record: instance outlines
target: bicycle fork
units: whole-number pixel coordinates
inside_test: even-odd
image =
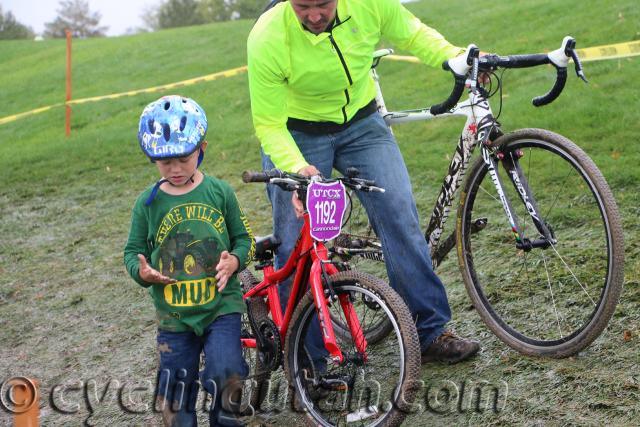
[[[330,275],[338,272],[334,265],[329,262],[324,262],[320,259],[316,259],[311,268],[310,275],[310,286],[319,322],[324,345],[334,363],[341,364],[356,357],[366,361],[366,349],[367,345],[362,326],[348,294],[340,294],[337,298],[342,309],[349,329],[353,338],[358,355],[345,355],[337,344],[335,334],[331,320],[327,299],[325,295],[325,286],[330,286],[328,282],[324,283],[325,279],[324,269]],[[331,291],[329,295],[335,295]]]
[[[539,209],[523,172],[519,164],[519,160],[525,154],[520,150],[507,152],[497,151],[493,155],[489,148],[483,145],[481,149],[483,160],[487,166],[489,174],[496,189],[497,193],[509,222],[516,241],[516,248],[529,252],[532,248],[547,248],[556,242],[552,231],[545,221],[541,218]],[[525,237],[524,231],[510,201],[505,192],[501,177],[497,171],[497,159],[502,164],[519,197],[526,209],[541,237],[533,240]]]

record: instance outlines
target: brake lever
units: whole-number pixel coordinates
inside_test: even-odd
[[[573,49],[570,50],[570,55],[574,61],[575,69],[577,76],[582,79],[585,83],[589,83],[585,76],[581,62],[578,56],[576,51]]]
[[[479,63],[479,59],[477,55],[479,54],[479,50],[477,48],[473,53],[472,61],[472,65],[471,72],[468,79],[466,80],[465,85],[468,88],[474,93],[477,93],[478,84]]]
[[[373,180],[366,179],[360,178],[353,178],[352,181],[358,184],[367,186],[371,186],[375,185],[375,181]]]

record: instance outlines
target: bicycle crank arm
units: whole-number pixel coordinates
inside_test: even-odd
[[[329,391],[338,391],[345,392],[351,389],[356,380],[351,376],[336,376],[334,379],[327,376],[321,378],[318,382],[317,387]]]

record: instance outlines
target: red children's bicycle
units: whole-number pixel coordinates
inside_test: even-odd
[[[251,403],[256,410],[264,399],[271,373],[283,365],[286,378],[294,394],[297,408],[303,410],[312,425],[351,425],[384,426],[398,425],[404,420],[415,391],[410,385],[419,376],[420,362],[419,340],[410,313],[400,296],[386,283],[370,275],[349,269],[346,265],[330,260],[324,243],[338,235],[342,226],[345,201],[345,187],[359,191],[385,191],[371,181],[358,178],[355,170],[342,177],[331,179],[312,178],[278,171],[243,173],[243,181],[275,184],[288,191],[297,191],[305,206],[304,223],[295,247],[285,266],[277,270],[273,266],[274,251],[279,242],[272,236],[256,239],[255,269],[263,272],[264,279],[259,282],[248,269],[238,274],[245,290],[251,332],[243,338],[243,345],[253,362]],[[383,318],[391,324],[391,331],[380,342],[368,343],[366,336],[371,325],[378,325]],[[277,286],[292,278],[290,295],[283,313]],[[341,324],[340,331],[334,331],[335,324]]]

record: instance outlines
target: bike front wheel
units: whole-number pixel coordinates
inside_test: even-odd
[[[417,391],[416,383],[420,372],[420,349],[416,329],[406,305],[393,289],[379,279],[364,273],[353,271],[343,271],[330,276],[331,285],[338,299],[328,307],[332,316],[341,318],[343,323],[347,325],[344,302],[349,301],[362,329],[366,330],[370,323],[377,324],[381,317],[386,317],[392,326],[391,331],[377,343],[367,343],[364,353],[359,350],[354,335],[336,335],[336,340],[345,360],[339,364],[328,358],[320,333],[314,300],[310,292],[302,299],[293,315],[285,344],[285,370],[294,394],[294,408],[304,411],[311,425],[334,426],[395,426],[400,424],[404,419]],[[376,304],[376,309],[371,308],[372,303]]]
[[[518,196],[523,190],[513,175],[506,172],[505,162],[512,162],[524,178],[537,205],[537,212],[553,237],[546,247],[517,249],[515,235],[485,163],[481,157],[470,169],[461,197],[456,228],[459,263],[467,291],[483,321],[500,339],[519,352],[530,355],[561,358],[576,354],[594,341],[607,325],[616,307],[622,287],[624,258],[623,236],[618,210],[612,194],[604,178],[593,162],[577,145],[560,135],[540,129],[524,129],[503,136],[494,142],[497,172],[525,237],[531,241],[542,238],[530,215],[531,208]],[[471,229],[479,221],[487,224],[475,233]]]

